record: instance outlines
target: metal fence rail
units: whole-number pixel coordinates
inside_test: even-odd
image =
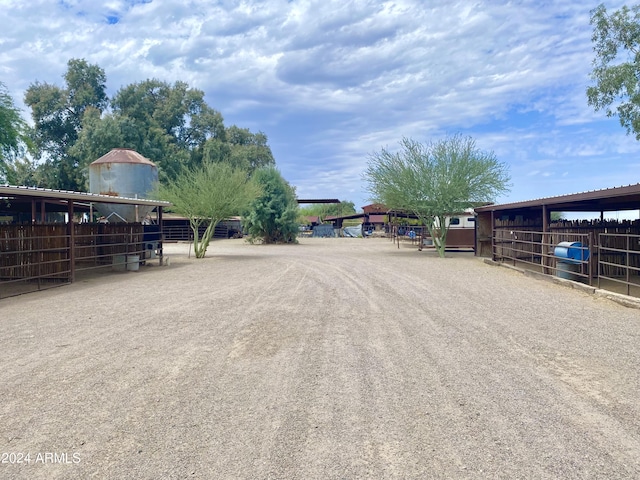
[[[143,261],[145,257],[145,248],[143,240],[143,226],[139,224],[126,224],[120,225],[106,224],[80,224],[76,226],[75,245],[75,271],[80,272],[95,269],[111,267],[124,270],[135,262]]]
[[[598,236],[599,242],[598,281],[599,288],[601,279],[611,281],[625,286],[627,295],[631,295],[631,288],[640,286],[640,235],[624,234],[608,234],[602,233]]]
[[[8,286],[26,282],[30,282],[33,290],[39,290],[69,282],[71,269],[68,228],[64,225],[29,225],[5,226],[0,229],[0,282],[5,288],[0,287],[0,297],[9,296],[11,292],[23,290],[14,288],[9,290]]]
[[[135,270],[139,264],[153,255],[147,247],[146,242],[156,246],[161,250],[161,231],[145,232],[145,227],[140,224],[73,224],[71,229],[68,224],[26,224],[22,225],[0,225],[0,298],[11,296],[61,285],[72,282],[76,273],[94,269],[109,268],[124,270]]]
[[[493,260],[531,267],[546,274],[552,274],[571,279],[579,279],[592,285],[593,279],[592,255],[586,253],[593,251],[593,234],[585,234],[558,232],[544,232],[529,230],[513,230],[502,228],[493,229],[492,246]],[[573,247],[581,252],[580,259],[560,259],[555,254],[555,247],[562,242],[578,243],[582,245]]]
[[[193,231],[188,223],[181,225],[165,225],[163,228],[164,239],[167,241],[193,241]],[[224,238],[231,238],[235,232],[226,224],[221,222],[216,225],[214,232],[213,238],[219,239]],[[199,237],[203,235],[208,225],[201,225],[198,230]]]

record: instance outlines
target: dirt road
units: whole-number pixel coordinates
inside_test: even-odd
[[[168,245],[172,266],[91,278],[69,286],[0,301],[0,479],[110,479],[332,479],[379,478],[613,479],[640,478],[640,313],[605,300],[485,264],[469,254],[458,253],[445,260],[407,248],[397,249],[383,239],[303,239],[298,246],[253,246],[234,240],[213,243],[205,260],[186,259],[186,245]]]

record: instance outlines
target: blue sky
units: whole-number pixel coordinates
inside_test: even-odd
[[[110,96],[123,86],[152,77],[171,82],[181,80],[204,91],[207,103],[221,112],[226,123],[266,132],[280,171],[302,197],[337,198],[354,201],[359,208],[369,202],[362,175],[369,154],[384,148],[395,149],[403,135],[424,142],[457,133],[472,136],[481,149],[493,151],[500,160],[510,165],[512,192],[497,199],[500,203],[640,183],[640,144],[620,126],[618,120],[592,111],[585,99],[593,57],[589,13],[598,3],[579,0],[468,1],[434,0],[217,0],[115,0],[104,2],[89,0],[0,0],[0,78],[20,108],[25,90],[36,80],[62,85],[68,59],[80,57],[105,69]],[[618,9],[623,2],[604,2],[608,9]]]

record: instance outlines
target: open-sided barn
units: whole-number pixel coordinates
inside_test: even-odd
[[[140,262],[156,259],[162,264],[162,209],[170,204],[164,201],[27,187],[11,186],[0,186],[0,298],[12,295],[73,282],[78,272],[102,268],[136,269]],[[118,206],[128,206],[133,209],[134,214],[140,210],[152,211],[152,214],[128,223],[88,222],[93,215],[93,207],[97,203]]]
[[[499,262],[507,262],[544,273],[581,281],[630,295],[640,296],[640,220],[610,220],[611,212],[631,211],[637,215],[640,205],[640,184],[626,186],[526,201],[506,204],[477,207],[476,255],[490,257]],[[595,212],[599,218],[588,221],[552,221],[552,212]]]

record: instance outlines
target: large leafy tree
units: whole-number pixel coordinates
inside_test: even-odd
[[[633,133],[640,141],[640,4],[630,8],[626,6],[612,13],[608,12],[603,4],[591,11],[592,38],[595,55],[591,76],[596,85],[587,88],[588,103],[597,111],[604,110],[608,116],[618,116],[622,126],[626,128],[627,133]]]
[[[118,91],[112,101],[113,111],[143,124],[157,126],[165,133],[171,136],[179,146],[189,149],[196,147],[204,142],[208,138],[219,138],[224,137],[224,126],[221,114],[207,105],[204,99],[204,94],[201,90],[189,88],[185,82],[177,81],[173,85],[159,80],[151,79],[129,85]]]
[[[27,127],[4,84],[0,82],[0,182],[8,181],[10,183],[14,183],[16,179],[12,178],[15,168],[15,161],[24,151],[27,144],[27,139],[26,135]]]
[[[400,150],[396,152],[383,149],[370,155],[364,178],[375,201],[382,203],[392,209],[404,210],[417,216],[427,227],[440,256],[444,257],[448,230],[447,217],[457,214],[482,202],[494,200],[497,195],[508,190],[509,177],[506,165],[498,161],[492,152],[485,152],[477,148],[473,138],[457,135],[439,141],[424,144],[405,137],[400,143]]]
[[[172,203],[172,210],[188,218],[193,232],[194,244],[194,251],[197,258],[204,258],[216,226],[219,222],[231,216],[241,214],[257,196],[260,191],[255,182],[249,179],[246,172],[235,168],[225,162],[213,163],[207,162],[197,167],[185,168],[173,179],[159,185],[156,193],[159,197]],[[207,226],[201,237],[199,232],[201,226]]]
[[[257,169],[268,166],[273,166],[275,162],[273,155],[267,141],[267,137],[263,132],[253,133],[248,129],[238,127],[233,125],[225,130],[224,137],[216,137],[208,139],[203,146],[202,151],[202,161],[223,161],[245,170],[251,175]]]
[[[75,144],[71,147],[70,152],[78,161],[78,167],[86,182],[88,164],[115,148],[132,148],[142,155],[153,160],[159,167],[161,181],[175,178],[183,166],[189,166],[189,152],[178,147],[170,136],[157,127],[144,125],[127,116],[111,113],[101,116],[97,111],[86,113],[83,123],[83,127]]]
[[[230,147],[229,161],[233,164],[245,169],[252,173],[257,169],[276,164],[270,148],[267,143],[267,137],[263,132],[253,133],[248,129],[244,129],[233,125],[226,130],[226,137]]]
[[[196,166],[202,164],[204,146],[208,140],[225,142],[225,131],[222,115],[206,104],[202,90],[189,88],[185,82],[176,82],[172,85],[166,82],[153,79],[129,85],[117,92],[112,101],[115,118],[129,121],[141,134],[133,147],[142,154],[154,160],[159,166],[161,180],[175,178],[183,166]]]
[[[252,202],[244,219],[246,228],[252,239],[260,239],[264,243],[295,243],[299,227],[298,220],[298,206],[295,194],[295,189],[286,181],[274,166],[260,168],[254,172],[253,180],[261,189],[261,194]]]
[[[30,107],[34,125],[33,136],[35,148],[34,152],[37,159],[43,159],[49,166],[41,169],[43,180],[47,187],[74,190],[84,190],[85,184],[78,158],[73,156],[70,150],[78,138],[85,113],[92,110],[102,111],[109,105],[106,93],[106,75],[99,66],[90,64],[82,59],[70,59],[67,65],[68,69],[64,76],[66,87],[62,88],[52,84],[36,82],[27,89],[25,96],[25,104]]]
[[[82,60],[69,60],[65,87],[37,82],[31,85],[27,91],[25,101],[30,108],[34,120],[35,158],[39,161],[35,175],[40,186],[77,190],[87,189],[87,168],[90,163],[114,148],[131,148],[158,164],[160,182],[175,180],[184,168],[195,168],[206,163],[225,162],[246,171],[249,176],[257,168],[275,163],[265,133],[256,133],[234,126],[225,129],[222,115],[205,102],[203,92],[179,81],[172,84],[152,78],[122,87],[109,102],[105,92],[106,77],[103,70]],[[108,105],[112,109],[106,113]]]

